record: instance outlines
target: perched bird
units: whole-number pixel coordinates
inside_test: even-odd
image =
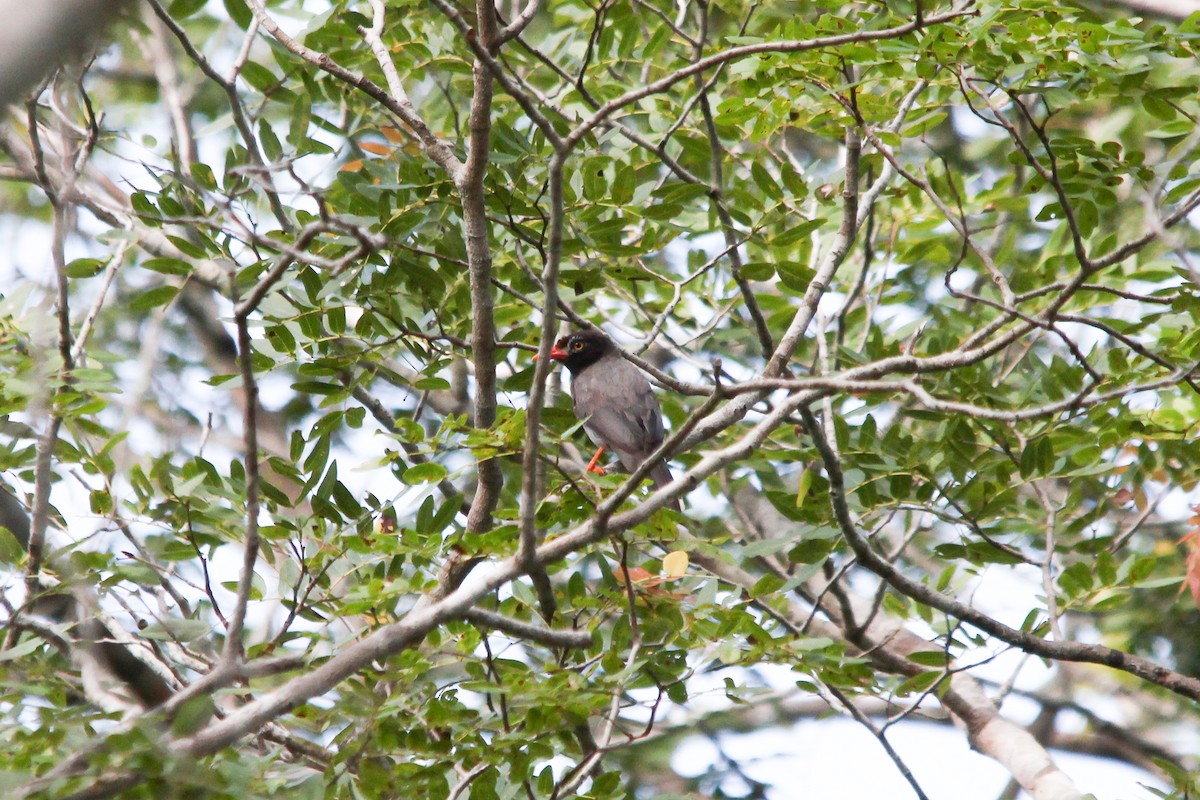
[[[599,330],[585,329],[560,338],[550,351],[550,358],[562,363],[572,374],[571,391],[576,416],[584,421],[584,429],[599,449],[588,465],[589,471],[604,472],[595,465],[605,450],[615,452],[625,470],[632,472],[662,443],[664,436],[661,408],[645,375],[633,364],[621,356],[613,342]],[[667,464],[660,461],[648,475],[657,488],[673,480]],[[680,511],[680,503],[672,500],[672,507]]]

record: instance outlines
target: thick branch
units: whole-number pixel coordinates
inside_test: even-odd
[[[471,301],[471,354],[475,378],[474,427],[484,430],[489,429],[496,420],[497,402],[494,290],[492,284],[492,257],[488,235],[484,182],[490,150],[493,81],[487,66],[477,59],[474,65],[474,90],[469,117],[470,137],[466,164],[454,177],[463,207],[463,228],[466,241]],[[492,526],[492,513],[498,501],[503,484],[503,476],[498,459],[484,459],[479,462],[476,491],[467,520],[467,531],[484,532]],[[491,0],[481,0],[476,4],[480,32],[485,49],[490,49],[497,38],[495,10]]]

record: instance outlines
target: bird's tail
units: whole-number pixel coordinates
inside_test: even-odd
[[[660,488],[668,484],[673,480],[673,476],[668,466],[665,462],[661,462],[654,467],[649,474],[650,479],[656,488]],[[673,499],[669,505],[676,511],[681,511],[681,506],[678,499]]]

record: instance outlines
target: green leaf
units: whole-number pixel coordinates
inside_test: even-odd
[[[277,83],[277,79],[271,71],[255,61],[248,61],[243,65],[240,75],[248,84],[260,92],[266,93]],[[261,134],[262,126],[259,128]]]
[[[105,260],[92,258],[82,258],[73,260],[66,265],[65,271],[68,278],[77,279],[83,279],[92,277],[103,271],[107,263]]]
[[[0,650],[0,662],[6,662],[21,659],[33,653],[42,647],[44,643],[41,639],[32,636],[28,636],[15,645],[6,649]]]
[[[108,490],[102,489],[90,492],[90,505],[92,513],[102,516],[106,516],[112,513],[113,507],[113,499]]]
[[[896,695],[904,697],[927,692],[936,685],[944,677],[942,673],[938,671],[921,672],[905,680],[896,688]]]
[[[243,0],[223,0],[224,7],[231,18],[240,29],[247,30],[250,26],[253,19],[253,14]]]
[[[25,557],[25,550],[10,530],[6,527],[0,526],[0,563],[12,565],[18,564]]]
[[[175,299],[179,291],[178,287],[170,286],[159,286],[144,292],[136,296],[129,305],[130,310],[136,312],[145,312],[166,305]]]
[[[205,6],[207,0],[174,0],[169,4],[168,11],[171,17],[181,20],[188,17],[192,16]]]
[[[435,462],[425,462],[410,467],[403,472],[402,479],[406,484],[414,485],[425,483],[437,483],[446,477],[446,469],[441,465]]]
[[[216,706],[211,696],[203,694],[192,697],[179,706],[171,719],[171,733],[176,736],[185,736],[197,732],[206,725],[216,712]]]
[[[141,634],[143,638],[159,641],[173,641],[190,642],[206,637],[211,633],[211,627],[204,620],[197,620],[173,618],[166,618],[150,624],[141,630]],[[227,585],[236,591],[236,582]]]
[[[154,258],[142,261],[141,266],[149,270],[163,274],[182,276],[192,274],[193,268],[191,264],[181,259],[171,258]]]
[[[944,668],[948,666],[947,654],[943,651],[919,651],[908,654],[907,659],[913,662],[925,666],[940,668]]]

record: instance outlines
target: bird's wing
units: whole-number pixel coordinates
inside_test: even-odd
[[[574,406],[578,417],[585,420],[585,429],[597,443],[617,453],[627,470],[636,468],[654,448],[661,444],[664,434],[660,406],[646,378],[637,367],[618,356],[604,358],[578,376],[572,386]]]

